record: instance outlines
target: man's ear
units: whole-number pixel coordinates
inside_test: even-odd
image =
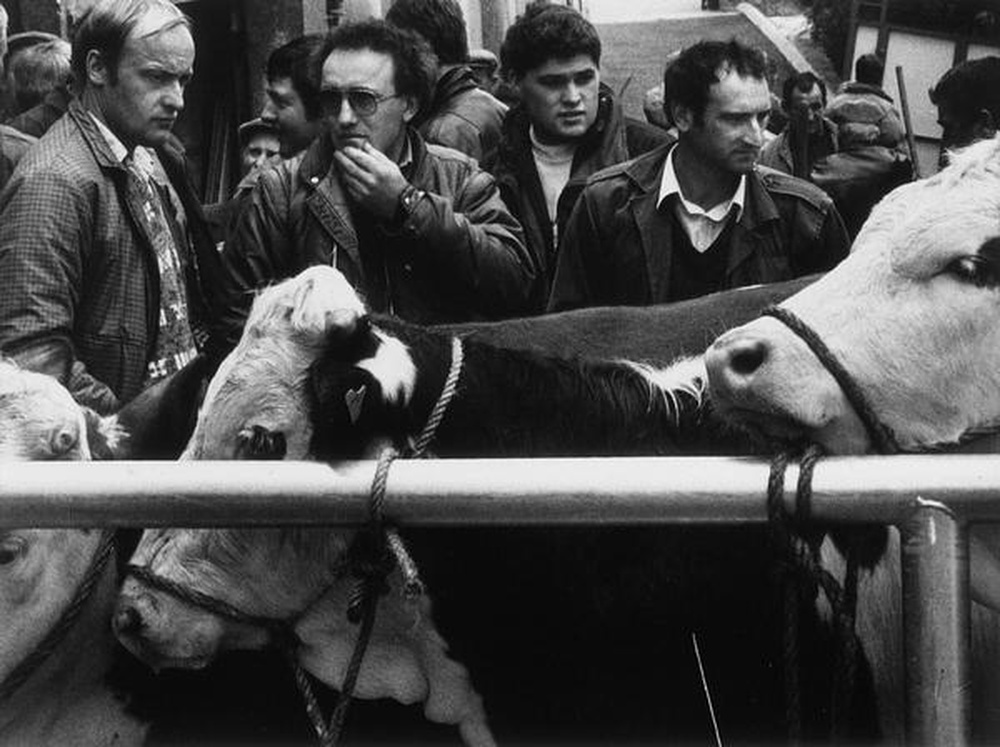
[[[85,66],[87,78],[87,82],[99,86],[109,85],[111,79],[110,70],[103,55],[97,50],[92,49],[87,52],[85,59]]]
[[[974,130],[977,139],[991,139],[998,131],[1000,124],[990,111],[986,109],[980,109],[977,115]]]
[[[415,97],[409,96],[405,96],[406,106],[403,112],[403,121],[408,124],[417,114],[419,110],[419,105]]]
[[[677,128],[679,132],[686,132],[693,128],[695,120],[692,110],[687,106],[679,104],[664,104],[669,117]]]

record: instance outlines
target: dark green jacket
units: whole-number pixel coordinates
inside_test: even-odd
[[[657,208],[662,172],[669,147],[665,147],[602,172],[590,179],[566,227],[548,307],[550,311],[598,305],[644,305],[677,300],[670,297],[674,212]],[[808,182],[759,166],[748,176],[744,212],[729,234],[728,257],[724,282],[717,290],[785,280],[830,269],[847,255],[851,242],[830,197]]]

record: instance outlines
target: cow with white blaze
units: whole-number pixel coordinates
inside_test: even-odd
[[[469,707],[482,694],[491,729],[505,742],[586,739],[619,743],[671,736],[688,740],[711,736],[711,729],[692,645],[692,632],[709,662],[712,698],[726,713],[725,727],[742,739],[773,740],[784,732],[780,676],[781,625],[766,538],[761,530],[605,527],[598,529],[408,529],[406,537],[434,599],[434,625],[422,614],[395,666],[412,665],[451,707],[448,721],[481,728],[485,712]],[[331,267],[315,267],[258,295],[240,343],[210,382],[186,459],[300,458],[348,459],[375,455],[388,443],[403,451],[418,439],[453,370],[458,381],[429,447],[438,456],[666,454],[717,448],[715,424],[701,407],[701,362],[687,359],[671,367],[558,358],[484,345],[473,330],[458,346],[451,335],[367,314],[356,294]],[[284,558],[258,562],[259,555],[279,545],[270,530],[179,530],[147,531],[132,562],[143,570],[125,584],[116,617],[117,632],[128,647],[153,665],[199,664],[230,646],[262,645],[266,636],[166,588],[179,585],[256,616],[290,618],[318,591],[326,612],[307,627],[296,621],[300,662],[336,688],[357,631],[344,618],[346,580],[327,568],[326,587],[312,583],[312,567],[286,542]],[[831,635],[809,622],[800,643],[811,664],[804,679],[807,734],[827,731]],[[388,628],[411,606],[395,571],[376,615]],[[870,734],[869,698],[858,696],[851,733]],[[674,331],[665,323],[659,344],[633,354],[642,359],[663,359]],[[464,668],[445,656],[440,631],[473,680],[441,675],[446,661],[464,676]],[[361,670],[384,687],[386,659],[378,652]],[[275,610],[270,590],[298,588],[298,603]],[[342,554],[351,533],[329,530],[330,559]],[[406,701],[428,696],[412,689],[388,694]],[[390,644],[376,628],[372,651]],[[733,611],[739,616],[740,635],[733,635]],[[426,714],[444,721],[442,708]],[[393,676],[409,684],[413,673]]]
[[[86,747],[142,744],[147,725],[127,711],[125,699],[104,681],[116,658],[116,644],[109,625],[117,588],[113,546],[104,531],[84,529],[0,529],[0,745],[79,745]],[[23,370],[5,360],[0,360],[0,462],[66,460],[91,460],[92,451],[107,453],[119,436],[112,421],[102,421],[80,408],[55,378]]]
[[[953,156],[951,164],[933,177],[901,187],[878,204],[856,240],[851,255],[819,281],[782,302],[778,311],[723,334],[705,354],[714,405],[724,416],[781,441],[807,440],[821,444],[832,454],[937,450],[962,444],[1000,427],[1000,137],[980,142]],[[998,733],[996,701],[1000,694],[997,676],[997,616],[974,606],[976,682],[973,715],[977,734]],[[996,608],[998,596],[989,570],[995,567],[996,533],[987,527],[976,527],[972,547],[972,596]],[[881,645],[898,652],[898,631],[866,620],[862,604],[861,635],[891,637]],[[877,600],[885,587],[869,590]],[[899,665],[889,660],[882,672]]]

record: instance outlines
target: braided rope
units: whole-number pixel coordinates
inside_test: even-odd
[[[443,417],[456,391],[464,359],[464,352],[460,338],[452,337],[452,358],[450,368],[441,393],[430,414],[423,430],[413,443],[409,456],[419,458],[424,456],[428,447],[435,436],[437,428]]]
[[[788,454],[782,453],[773,457],[768,482],[767,508],[773,543],[783,556],[781,580],[783,593],[785,710],[790,739],[795,742],[801,739],[802,717],[799,694],[800,672],[798,632],[800,604],[814,601],[820,588],[828,600],[833,617],[835,634],[839,644],[835,656],[831,714],[833,735],[841,739],[849,736],[850,715],[856,679],[857,659],[857,642],[855,630],[858,574],[858,563],[853,553],[849,553],[843,586],[821,563],[817,547],[794,530],[793,520],[785,510],[783,501],[785,474],[790,459]],[[824,453],[814,444],[802,455],[796,490],[796,510],[794,522],[800,523],[809,517],[812,497],[812,479],[815,466]]]
[[[127,567],[127,574],[135,578],[150,587],[168,594],[192,606],[206,610],[220,617],[236,622],[272,630],[284,630],[290,628],[296,617],[284,619],[249,614],[232,604],[226,601],[189,587],[158,574],[150,567],[129,563]]]
[[[369,496],[369,522],[365,531],[370,542],[365,549],[369,557],[355,566],[359,577],[350,594],[347,610],[348,619],[361,625],[337,701],[328,724],[323,719],[320,708],[307,675],[295,659],[293,653],[289,654],[297,686],[305,701],[306,710],[322,747],[334,747],[339,741],[374,626],[379,595],[387,590],[385,579],[394,567],[399,567],[403,578],[403,593],[410,598],[421,596],[425,592],[416,566],[402,538],[394,528],[385,526],[383,511],[389,473],[392,464],[400,455],[394,448],[386,447],[379,454]],[[455,336],[452,340],[452,360],[446,380],[424,427],[407,452],[409,456],[416,458],[425,456],[456,390],[464,358],[461,340]]]
[[[0,705],[12,696],[52,654],[75,624],[84,610],[92,592],[100,581],[110,559],[114,553],[114,539],[112,531],[103,531],[101,542],[91,559],[90,565],[69,603],[57,621],[39,643],[9,674],[0,685]]]
[[[776,319],[803,340],[824,367],[834,378],[855,411],[876,447],[881,453],[888,454],[901,452],[901,448],[892,429],[881,421],[862,390],[850,373],[846,370],[818,334],[801,319],[787,308],[776,306],[772,306],[764,309],[761,313]]]

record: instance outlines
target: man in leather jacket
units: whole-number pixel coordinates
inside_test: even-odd
[[[784,280],[829,269],[847,255],[850,242],[830,197],[806,181],[756,165],[771,104],[762,53],[734,42],[701,42],[685,50],[665,72],[666,105],[679,131],[679,142],[596,174],[588,182],[567,225],[555,274],[549,310],[602,305],[639,305],[675,301],[733,287]]]
[[[431,90],[430,59],[425,43],[412,33],[374,20],[337,27],[327,40],[318,59],[321,101],[329,129],[301,156],[262,173],[224,251],[222,333],[229,344],[237,341],[255,289],[319,263],[335,265],[364,296],[370,309],[422,323],[484,319],[523,314],[535,295],[536,267],[523,246],[521,227],[504,206],[492,177],[468,157],[452,149],[425,143],[410,123]]]
[[[388,22],[417,33],[428,42],[437,60],[433,97],[427,107],[414,119],[414,125],[427,141],[455,149],[476,159],[483,168],[490,170],[495,159],[507,106],[481,87],[470,65],[466,24],[461,6],[454,0],[395,0],[385,16]]]

